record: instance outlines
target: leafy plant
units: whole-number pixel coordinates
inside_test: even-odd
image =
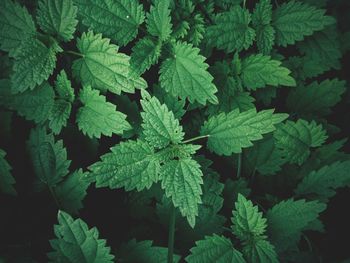
[[[335,258],[321,248],[330,240],[319,242],[318,238],[327,231],[327,205],[340,188],[350,187],[350,157],[342,148],[346,142],[346,127],[336,119],[349,104],[346,77],[342,58],[348,56],[349,24],[339,12],[338,6],[346,5],[346,1],[293,0],[289,1],[147,0],[47,0],[27,1],[1,0],[0,5],[0,136],[0,189],[7,212],[2,213],[1,235],[0,262],[136,262],[145,263],[186,262],[190,263],[269,262],[339,262],[350,255]],[[16,220],[28,225],[23,210],[25,206],[40,207],[40,222],[47,226],[41,237],[25,236],[22,229],[13,239],[6,231],[16,228]],[[112,223],[125,231],[121,233],[106,228],[96,217],[102,211],[91,207],[90,203],[107,204],[105,211],[115,211],[124,221]],[[40,243],[51,248],[37,249],[25,244]],[[100,191],[110,194],[109,198],[100,197]]]

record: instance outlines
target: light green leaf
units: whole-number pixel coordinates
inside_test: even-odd
[[[228,113],[220,113],[209,118],[204,124],[201,129],[201,134],[209,136],[207,145],[209,149],[220,155],[225,155],[229,156],[233,153],[238,153],[242,152],[242,148],[246,148],[252,146],[254,141],[262,139],[264,134],[271,132],[275,130],[275,125],[285,120],[288,116],[287,114],[273,114],[274,110],[273,109],[257,112],[255,108],[240,113],[239,110],[235,110]]]
[[[149,189],[151,185],[159,180],[159,176],[160,164],[156,154],[155,153],[153,148],[146,143],[139,140],[137,141],[131,141],[123,142],[111,148],[111,152],[106,154],[101,157],[101,161],[94,164],[88,168],[92,172],[90,176],[96,183],[96,187],[110,187],[111,189],[124,187],[128,191],[135,189],[140,191],[146,188]]]
[[[268,85],[275,86],[283,85],[284,86],[296,86],[296,82],[290,75],[290,70],[282,66],[280,61],[271,59],[271,56],[265,56],[261,54],[252,55],[244,59],[242,63],[242,71],[241,75],[244,85],[250,89],[255,90],[258,88],[262,88]]]
[[[170,1],[168,0],[154,0],[149,12],[147,15],[147,21],[146,19],[147,27],[147,31],[153,36],[159,37],[160,40],[163,41],[168,39],[172,31],[172,26],[170,14]]]
[[[91,89],[89,86],[85,86],[80,92],[79,97],[84,106],[79,109],[77,115],[77,123],[80,130],[91,138],[95,137],[100,138],[101,134],[108,136],[112,136],[113,133],[121,135],[124,131],[129,130],[132,128],[126,120],[126,115],[116,110],[116,106],[114,104],[107,102],[105,96],[99,94],[99,91]]]
[[[241,7],[237,5],[233,7],[230,11],[224,12],[217,15],[214,20],[214,25],[209,26],[207,29],[207,36],[209,43],[210,43],[219,49],[223,49],[227,52],[231,52],[236,50],[240,51],[244,49],[248,49],[253,43],[255,36],[255,31],[249,27],[251,20],[251,16],[248,10]]]
[[[13,176],[11,174],[11,167],[5,158],[6,154],[6,152],[1,149],[0,150],[0,192],[3,193],[13,195],[17,195],[17,193],[13,185],[15,184],[15,180]]]
[[[95,34],[90,31],[87,33],[83,33],[81,38],[77,39],[77,46],[82,55],[80,59],[75,60],[72,67],[73,73],[82,83],[84,85],[90,85],[94,88],[100,89],[101,91],[108,90],[119,95],[123,90],[125,92],[134,93],[136,87],[143,88],[147,86],[146,82],[141,78],[134,78],[130,76],[130,66],[129,61],[130,57],[122,53],[118,53],[118,48],[115,44],[110,44],[110,40],[106,38],[102,38],[102,34]]]
[[[164,61],[161,66],[160,73],[160,80],[162,88],[163,88],[175,96],[178,96],[183,99],[187,98],[193,104],[196,100],[201,104],[205,105],[207,100],[211,103],[217,103],[217,98],[214,94],[218,91],[212,82],[213,78],[207,70],[208,66],[205,62],[205,58],[199,54],[199,49],[194,47],[190,44],[178,42],[174,46],[173,55]]]
[[[141,114],[143,121],[142,125],[143,131],[144,136],[145,134],[145,140],[149,142],[153,147],[158,148],[164,148],[170,144],[168,143],[178,144],[183,140],[184,134],[178,120],[174,116],[172,112],[168,110],[167,106],[165,104],[161,104],[156,97],[151,97],[146,91],[142,91],[142,98],[141,103],[143,110]]]
[[[83,17],[82,23],[95,31],[101,33],[117,42],[119,45],[123,46],[127,44],[137,36],[139,25],[143,23],[144,19],[144,15],[143,6],[139,4],[138,0],[74,0],[78,7],[78,14]]]
[[[179,208],[182,215],[187,218],[188,222],[192,228],[195,226],[195,219],[198,214],[198,204],[202,204],[201,197],[202,191],[201,184],[203,184],[202,175],[203,175],[200,169],[200,165],[194,160],[190,158],[184,158],[177,160],[173,160],[166,163],[161,167],[161,172],[162,188],[165,189],[166,196],[171,198],[174,206]]]
[[[60,224],[54,226],[54,231],[57,239],[50,240],[51,247],[55,251],[48,253],[49,262],[56,263],[66,262],[71,263],[79,262],[80,263],[110,263],[114,262],[114,256],[110,252],[110,247],[106,246],[106,240],[102,239],[99,239],[99,233],[96,227],[89,229],[87,225],[83,220],[79,219],[74,220],[70,215],[62,211],[59,211],[58,216],[58,223]]]
[[[203,240],[197,241],[195,247],[191,248],[191,254],[186,257],[186,262],[191,263],[244,263],[246,262],[243,258],[241,253],[233,247],[232,243],[227,237],[219,236],[214,234],[213,236],[208,236]]]
[[[40,27],[44,32],[57,38],[64,41],[68,41],[72,39],[75,31],[78,20],[76,20],[77,11],[77,7],[73,5],[73,0],[40,0],[38,7],[37,18],[38,23]]]
[[[62,71],[57,75],[57,78],[55,82],[55,89],[57,93],[60,98],[72,103],[73,102],[75,97],[74,93],[74,89],[72,88],[71,83],[67,76],[66,72],[64,70],[60,70]]]

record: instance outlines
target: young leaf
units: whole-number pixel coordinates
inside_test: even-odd
[[[304,36],[308,36],[314,33],[313,32],[322,30],[326,26],[334,23],[335,19],[329,16],[325,15],[325,10],[316,8],[307,4],[293,0],[286,3],[284,3],[275,9],[273,13],[273,25],[276,32],[276,44],[284,47],[288,45],[293,44],[297,41],[303,40]]]
[[[214,234],[213,236],[208,236],[203,240],[197,241],[195,247],[191,248],[191,255],[186,257],[186,262],[191,263],[244,263],[246,262],[243,258],[241,253],[233,247],[232,242],[228,238]]]
[[[341,95],[345,92],[346,88],[345,85],[346,85],[345,81],[341,81],[337,79],[333,79],[331,80],[327,79],[320,83],[316,82],[317,81],[313,82],[307,86],[299,86],[291,91],[288,95],[287,100],[287,107],[291,110],[299,114],[306,114],[324,115],[330,113],[330,108],[336,104],[341,100]]]
[[[71,103],[61,99],[59,99],[54,102],[49,118],[49,127],[53,132],[55,134],[59,134],[62,128],[66,126],[71,112],[71,107],[72,109]]]
[[[172,31],[172,27],[170,13],[170,1],[168,0],[155,0],[152,5],[150,9],[150,13],[147,14],[147,21],[146,19],[147,27],[147,31],[153,36],[159,37],[160,40],[163,41],[168,39]]]
[[[296,86],[296,82],[290,75],[290,70],[282,66],[280,61],[271,59],[271,56],[265,56],[261,54],[252,55],[244,59],[242,63],[242,71],[241,75],[244,85],[250,89],[255,90],[258,88],[262,88],[268,85],[276,86],[280,85],[289,86]]]
[[[232,226],[233,232],[239,239],[245,243],[250,243],[258,239],[263,236],[266,230],[267,225],[266,223],[266,219],[262,217],[262,212],[258,212],[258,207],[253,205],[251,201],[246,199],[242,194],[238,194],[238,198],[235,204],[235,209],[232,214],[233,216],[231,219],[233,225]]]
[[[74,93],[74,89],[72,88],[71,83],[67,76],[66,72],[64,70],[60,70],[62,71],[57,75],[57,78],[55,82],[55,89],[57,93],[60,98],[72,103],[73,102],[75,97]]]
[[[39,40],[35,39],[31,39],[24,42],[18,50],[16,54],[15,61],[13,68],[13,73],[11,77],[12,85],[12,89],[13,93],[23,92],[29,89],[32,90],[38,85],[42,84],[46,80],[47,80],[52,73],[56,65],[56,54],[63,51],[54,39],[50,39],[51,42],[47,46]]]
[[[67,41],[71,40],[75,31],[78,20],[76,20],[77,11],[77,7],[73,5],[73,0],[41,0],[38,5],[37,20],[40,27],[44,32],[55,37],[58,37],[60,40]]]
[[[119,95],[123,90],[125,92],[134,93],[136,86],[144,89],[147,85],[142,78],[132,78],[130,72],[129,56],[122,53],[118,53],[118,48],[115,44],[110,44],[110,40],[106,38],[102,38],[102,34],[94,34],[91,30],[87,33],[83,33],[81,37],[77,41],[77,46],[82,55],[82,58],[75,60],[72,67],[73,73],[78,79],[80,79],[83,85],[90,85],[94,88],[102,90],[108,90]]]
[[[188,222],[192,228],[195,226],[195,218],[198,214],[198,204],[202,203],[201,198],[202,191],[201,184],[203,184],[202,175],[203,175],[200,169],[200,165],[194,160],[190,158],[182,158],[178,160],[173,160],[166,163],[162,166],[161,171],[162,188],[165,189],[166,196],[171,198],[174,206],[179,208],[182,215],[187,218]]]
[[[303,196],[307,195],[321,200],[322,201],[327,201],[328,199],[336,194],[335,189],[349,185],[350,187],[350,172],[349,174],[350,166],[350,161],[345,161],[341,162],[337,161],[330,165],[323,166],[322,168],[316,171],[313,171],[305,177],[303,179],[299,184],[294,192],[299,196]]]
[[[208,66],[205,62],[205,58],[199,54],[199,49],[194,47],[190,44],[178,42],[174,46],[173,56],[167,59],[162,63],[160,71],[160,80],[162,88],[163,88],[175,96],[185,99],[186,97],[192,103],[197,100],[201,104],[205,105],[207,100],[211,103],[217,103],[217,98],[214,94],[218,91],[212,82],[213,78],[207,70]]]
[[[116,110],[116,106],[111,103],[107,102],[105,96],[99,94],[99,90],[94,90],[89,86],[85,86],[81,91],[79,97],[84,106],[79,109],[77,115],[77,123],[80,130],[91,138],[95,137],[100,138],[101,134],[108,136],[112,136],[112,133],[121,135],[124,131],[132,129],[130,125],[126,120],[126,115]]]
[[[161,104],[156,97],[151,97],[146,91],[142,91],[142,98],[141,103],[143,110],[141,114],[143,121],[142,125],[143,129],[143,133],[145,136],[145,140],[149,142],[153,147],[158,148],[165,148],[169,143],[178,144],[183,140],[184,134],[178,120],[174,116],[172,112],[168,110],[167,106],[165,104]]]
[[[306,202],[304,199],[295,201],[292,199],[288,199],[277,204],[271,209],[267,212],[268,232],[272,242],[275,246],[278,252],[282,252],[296,245],[300,238],[302,230],[306,227],[309,223],[318,218],[319,213],[325,210],[326,206],[325,204],[314,201]]]
[[[88,180],[84,179],[89,175],[81,170],[83,169],[80,169],[67,176],[65,180],[57,185],[54,189],[57,197],[58,203],[62,206],[64,210],[72,214],[77,214],[79,209],[83,207],[82,201],[85,197],[87,193],[87,189],[90,184]]]
[[[17,195],[17,193],[13,185],[15,184],[15,180],[11,174],[11,167],[5,158],[6,154],[6,152],[1,149],[0,150],[0,192],[3,193],[13,195]]]
[[[62,211],[59,211],[58,216],[58,223],[60,224],[54,226],[54,231],[57,238],[49,241],[54,251],[47,254],[51,262],[59,263],[60,262],[69,262],[92,263],[101,263],[99,262],[110,263],[114,262],[114,256],[110,252],[110,248],[106,246],[106,240],[102,239],[99,239],[99,233],[96,227],[89,229],[87,225],[83,220],[79,219],[74,220],[70,215]]]
[[[36,31],[35,25],[31,15],[29,14],[27,9],[19,5],[16,1],[10,0],[2,0],[0,3],[0,49],[4,51],[12,53],[16,49],[25,41],[35,35]]]
[[[143,23],[144,19],[144,13],[142,5],[139,4],[138,0],[74,0],[78,7],[78,14],[82,16],[82,22],[88,27],[97,32],[99,32],[117,42],[119,45],[123,46],[127,44],[137,36],[139,25]]]
[[[326,132],[323,128],[321,124],[317,126],[316,122],[312,121],[310,123],[304,120],[300,119],[296,122],[288,121],[286,123],[279,126],[274,134],[276,141],[276,146],[283,151],[282,152],[285,159],[291,163],[296,163],[300,165],[307,159],[310,154],[310,148],[320,146],[324,143],[327,138]]]
[[[217,15],[214,20],[214,25],[209,26],[207,29],[207,36],[209,43],[210,43],[219,49],[223,49],[227,52],[231,52],[237,50],[238,52],[244,49],[248,49],[253,43],[255,36],[255,31],[249,27],[251,20],[251,16],[247,10],[238,5],[233,7],[230,11],[224,12]]]
[[[239,110],[235,110],[228,113],[220,113],[209,118],[204,124],[201,129],[201,134],[209,136],[207,145],[209,149],[220,155],[225,155],[229,156],[233,153],[238,153],[242,152],[242,148],[246,148],[252,146],[254,141],[262,139],[264,134],[271,132],[275,130],[275,125],[285,120],[288,116],[287,114],[273,114],[274,110],[273,109],[257,112],[255,108],[240,113]]]
[[[269,241],[261,239],[258,239],[257,241],[251,244],[249,244],[243,247],[243,253],[245,258],[248,262],[257,263],[277,263],[279,262],[277,254],[275,250],[275,248]]]
[[[111,148],[111,152],[106,154],[101,157],[101,161],[94,164],[88,168],[92,172],[90,176],[96,183],[96,187],[110,187],[111,189],[124,187],[128,191],[135,189],[140,191],[146,188],[149,189],[151,185],[159,180],[160,163],[155,153],[153,148],[146,143],[139,140],[137,141],[131,141],[123,142]]]

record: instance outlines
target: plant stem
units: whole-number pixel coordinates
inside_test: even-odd
[[[58,208],[60,208],[60,205],[55,192],[53,188],[52,187],[48,185],[48,188],[54,200],[56,205],[57,205]]]
[[[183,141],[183,143],[187,143],[197,140],[204,138],[206,138],[210,136],[211,135],[201,135],[203,136],[199,136],[191,138],[187,140]]]
[[[242,154],[240,153],[238,154],[237,167],[237,177],[238,179],[241,175],[241,171],[242,159]]]
[[[246,0],[243,0],[243,6],[245,9],[246,5]]]
[[[65,51],[65,53],[75,55],[81,57],[83,57],[83,54],[77,53],[79,52],[71,51]]]
[[[170,212],[169,226],[168,243],[168,258],[167,263],[173,263],[174,242],[175,228],[175,207],[172,205]]]

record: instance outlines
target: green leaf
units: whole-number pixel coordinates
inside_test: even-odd
[[[178,96],[183,99],[187,98],[193,104],[195,100],[201,104],[205,105],[207,100],[211,103],[217,103],[217,98],[214,94],[218,91],[212,82],[213,78],[207,70],[208,66],[209,65],[204,62],[206,58],[199,54],[199,49],[194,47],[190,44],[178,42],[174,46],[173,55],[164,61],[161,66],[160,73],[160,80],[162,88],[169,92],[175,96]]]
[[[2,0],[0,3],[0,46],[1,50],[12,53],[16,49],[25,41],[35,35],[36,31],[35,25],[31,15],[25,7],[19,5],[16,1],[8,0]]]
[[[191,248],[191,255],[186,257],[186,262],[191,263],[244,263],[246,262],[243,258],[241,253],[233,247],[232,243],[227,237],[219,236],[214,234],[213,236],[208,236],[203,240],[197,241],[195,247]]]
[[[246,199],[242,194],[238,194],[238,198],[235,204],[235,209],[232,213],[233,217],[231,219],[233,225],[231,226],[234,234],[244,243],[250,243],[264,236],[263,236],[266,230],[267,225],[266,223],[266,219],[262,217],[262,212],[258,212],[258,207],[253,205],[251,201]]]
[[[201,134],[209,136],[207,145],[210,150],[220,155],[225,155],[229,156],[233,153],[238,153],[242,152],[242,148],[252,147],[253,143],[252,142],[262,139],[264,134],[271,132],[275,130],[275,125],[285,120],[288,116],[287,114],[273,114],[274,110],[273,109],[257,112],[255,108],[240,113],[239,110],[235,110],[228,113],[220,113],[209,118],[204,124],[201,129]]]
[[[330,113],[330,108],[337,104],[341,100],[341,96],[346,90],[346,85],[345,81],[341,81],[337,79],[333,79],[331,80],[327,79],[319,83],[315,81],[305,87],[306,86],[299,86],[291,91],[288,95],[287,100],[287,106],[290,110],[295,112],[299,114],[306,114],[325,115]]]
[[[276,253],[275,248],[269,241],[260,239],[253,243],[254,244],[249,244],[243,247],[243,253],[248,262],[257,263],[277,263],[279,262],[278,257]]]
[[[304,199],[295,201],[292,199],[288,199],[277,204],[268,211],[266,215],[268,224],[268,230],[269,236],[276,249],[279,253],[287,250],[296,246],[300,238],[302,230],[311,222],[318,218],[319,213],[325,210],[326,206],[325,204],[314,201],[306,202]]]
[[[132,48],[132,52],[130,60],[130,66],[132,70],[132,71],[136,73],[136,75],[141,75],[153,65],[157,63],[161,53],[161,46],[162,48],[161,42],[159,42],[155,43],[152,39],[148,38],[144,38],[140,40],[136,43],[136,45]]]
[[[290,70],[282,66],[280,61],[271,59],[271,56],[265,56],[261,54],[252,55],[244,59],[242,63],[242,71],[241,75],[244,85],[250,89],[255,90],[258,88],[262,88],[268,85],[275,86],[283,85],[284,86],[296,86],[296,82],[290,75]]]
[[[83,207],[82,201],[85,197],[87,193],[87,189],[90,184],[85,178],[89,175],[85,172],[80,169],[67,176],[65,180],[59,184],[54,188],[57,198],[58,202],[63,209],[68,212],[72,214],[77,214],[79,209]]]
[[[82,20],[83,24],[95,31],[99,32],[115,41],[120,45],[123,46],[127,44],[137,36],[139,25],[143,23],[144,19],[144,13],[142,5],[136,0],[74,0],[78,7],[78,14],[82,16]]]
[[[50,262],[67,262],[71,263],[75,262],[84,263],[101,263],[99,262],[110,263],[114,262],[114,256],[110,252],[110,247],[106,247],[106,240],[102,239],[99,239],[99,233],[96,227],[89,229],[87,225],[83,220],[79,219],[74,220],[70,215],[62,211],[59,211],[58,216],[58,220],[59,224],[54,226],[54,231],[57,238],[49,241],[54,251],[47,254]]]
[[[172,26],[170,12],[170,0],[155,0],[154,2],[153,0],[153,5],[151,6],[150,11],[147,15],[147,21],[146,19],[148,33],[152,35],[152,36],[159,37],[160,40],[163,41],[168,39],[172,31]]]
[[[165,148],[169,143],[178,144],[183,140],[184,134],[178,120],[174,116],[172,112],[168,110],[167,106],[165,104],[161,104],[156,97],[151,97],[146,91],[142,91],[142,98],[141,103],[143,110],[141,114],[143,121],[142,125],[143,131],[144,136],[145,134],[145,140],[149,142],[153,147],[158,148]]]
[[[75,99],[74,90],[71,85],[71,83],[67,76],[66,72],[64,70],[60,70],[62,71],[57,75],[57,78],[55,82],[55,89],[57,93],[60,98],[72,103],[74,100]]]
[[[209,26],[207,29],[207,36],[208,40],[211,44],[219,49],[223,49],[227,52],[238,51],[238,52],[244,49],[248,49],[253,43],[255,36],[255,31],[249,27],[251,20],[251,16],[248,10],[244,9],[240,6],[234,6],[230,11],[224,12],[216,15],[214,21],[214,25]]]
[[[12,85],[12,89],[13,93],[23,92],[29,89],[32,90],[38,85],[42,84],[46,80],[49,78],[56,66],[56,54],[63,51],[54,39],[50,39],[51,42],[47,46],[43,43],[36,39],[30,39],[23,43],[16,54],[15,60],[13,68],[13,73],[11,77]]]
[[[77,115],[77,123],[80,130],[91,138],[95,137],[100,138],[101,134],[108,136],[112,136],[113,133],[121,135],[124,131],[129,130],[132,128],[126,120],[126,115],[116,110],[116,106],[114,104],[107,102],[105,96],[99,94],[99,90],[94,90],[89,86],[85,86],[80,92],[79,97],[84,106],[79,109]]]
[[[119,95],[122,91],[131,93],[135,93],[135,87],[145,88],[147,85],[141,77],[136,79],[130,76],[130,66],[129,61],[130,57],[122,53],[118,53],[118,48],[115,44],[110,44],[110,40],[106,38],[102,38],[102,34],[94,34],[91,30],[87,33],[83,33],[81,37],[77,41],[77,46],[82,55],[82,58],[75,60],[72,67],[73,73],[82,83],[84,85],[90,85],[94,88],[99,89],[103,91],[108,90]]]
[[[288,45],[293,44],[297,41],[300,41],[304,39],[304,36],[308,36],[312,35],[316,31],[320,31],[326,26],[334,23],[335,19],[329,16],[325,15],[325,10],[316,8],[303,3],[292,0],[286,3],[284,3],[275,9],[273,13],[273,25],[276,32],[276,44],[284,47]]]
[[[0,149],[0,192],[3,193],[13,195],[17,195],[17,193],[13,185],[15,184],[15,180],[13,176],[11,174],[11,167],[5,158],[6,154],[5,150]]]
[[[198,204],[202,203],[201,198],[202,191],[201,184],[203,184],[202,175],[203,175],[200,169],[200,165],[194,160],[190,158],[182,158],[178,160],[173,160],[166,163],[161,167],[161,173],[162,187],[165,191],[167,197],[171,197],[174,206],[179,208],[182,215],[187,218],[188,222],[192,228],[195,226],[195,219],[198,214]]]
[[[78,22],[76,19],[77,13],[77,7],[73,5],[73,0],[40,0],[38,7],[37,18],[38,23],[40,27],[44,32],[57,38],[64,41],[68,41],[72,39]]]
[[[137,242],[134,238],[126,244],[122,246],[119,250],[119,254],[118,258],[119,258],[121,262],[126,263],[167,263],[168,249],[163,247],[153,246],[153,242],[149,240],[141,241]],[[178,263],[181,257],[175,254],[173,257],[173,262]]]
[[[295,163],[300,165],[307,159],[310,154],[310,148],[320,146],[324,143],[327,138],[326,132],[323,128],[321,124],[317,125],[315,121],[308,122],[304,120],[300,119],[296,122],[289,121],[279,126],[274,134],[276,141],[276,146],[281,149],[283,155],[286,160],[291,163]]]
[[[330,198],[336,194],[335,190],[350,184],[350,172],[349,174],[350,166],[350,161],[345,161],[341,162],[337,161],[330,165],[326,165],[317,171],[313,171],[309,174],[299,183],[295,192],[299,196],[310,196],[314,198],[318,199],[322,201],[326,201]]]
[[[62,139],[56,142],[54,136],[51,134],[47,134],[45,129],[41,127],[37,127],[31,131],[28,143],[27,144],[31,157],[34,168],[35,173],[39,180],[44,183],[51,187],[62,181],[63,177],[68,174],[68,169],[71,161],[67,160],[67,152],[63,145]]]
[[[145,188],[149,189],[153,183],[157,182],[159,179],[160,164],[156,154],[154,153],[154,149],[146,143],[139,140],[137,141],[131,141],[123,142],[111,148],[111,152],[106,154],[101,157],[101,161],[94,164],[88,168],[92,172],[90,176],[96,183],[96,187],[110,187],[111,189],[124,187],[128,191],[135,189],[139,192]]]
[[[50,114],[49,119],[49,128],[52,130],[54,134],[58,134],[62,131],[60,130],[67,125],[67,121],[69,118],[71,111],[72,107],[70,103],[64,100],[59,99],[55,101]]]

